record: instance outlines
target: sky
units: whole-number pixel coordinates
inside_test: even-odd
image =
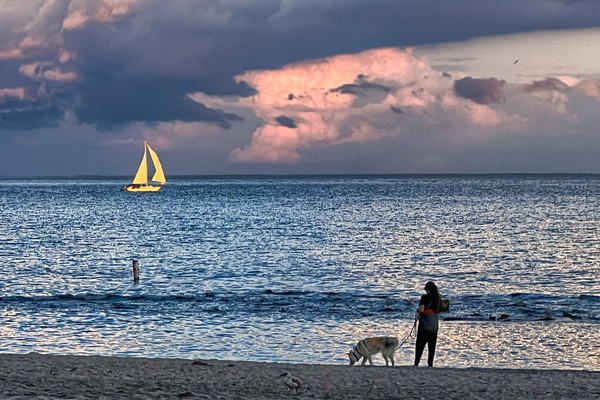
[[[295,174],[600,173],[600,0],[179,0],[0,0],[0,177],[107,175],[133,176],[141,159],[145,139],[159,155],[167,177],[175,175]]]

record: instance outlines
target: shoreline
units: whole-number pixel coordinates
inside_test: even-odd
[[[341,365],[275,363],[243,361],[174,359],[70,355],[0,354],[0,399],[44,398],[111,399],[175,399],[184,398],[207,399],[278,399],[290,397],[297,399],[386,399],[396,398],[471,399],[600,399],[600,372],[583,370],[549,370],[474,368],[435,368],[402,366],[390,367],[378,366],[368,367]],[[305,387],[296,390],[288,388],[282,375],[286,371],[300,379]]]

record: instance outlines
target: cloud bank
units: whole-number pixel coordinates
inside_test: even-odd
[[[186,100],[186,94],[200,91],[211,94],[244,96],[251,93],[241,80],[234,84],[232,77],[249,70],[276,69],[293,62],[380,47],[414,45],[486,35],[547,29],[600,26],[600,11],[594,2],[555,2],[551,8],[539,0],[510,0],[500,3],[490,0],[467,0],[460,8],[440,0],[417,4],[408,0],[361,0],[349,3],[332,0],[319,1],[263,0],[256,2],[224,0],[209,0],[169,3],[159,0],[32,0],[24,2],[0,0],[0,67],[13,68],[13,78],[0,79],[0,90],[23,88],[26,92],[19,107],[51,107],[60,109],[84,122],[107,127],[135,122],[157,122],[170,120],[205,121],[227,127],[241,119],[216,109],[208,110]],[[385,96],[388,88],[370,79],[362,81],[356,76],[326,89],[341,95],[351,94],[367,97],[364,102],[371,102],[371,97]],[[189,82],[188,86],[166,87],[174,82]],[[3,114],[18,113],[5,107]],[[124,108],[110,107],[114,100]],[[150,112],[144,113],[139,109],[148,105]],[[457,92],[465,94],[464,82]],[[59,122],[48,119],[50,126]],[[484,17],[486,24],[477,23]],[[104,87],[111,87],[109,95]],[[0,122],[0,129],[8,128]]]
[[[251,108],[264,124],[255,129],[250,145],[233,150],[230,159],[240,162],[294,163],[302,160],[301,151],[312,147],[335,146],[351,143],[367,143],[400,136],[416,124],[438,125],[443,123],[446,129],[465,128],[489,128],[502,126],[509,131],[515,130],[522,118],[516,115],[512,116],[487,106],[504,98],[503,87],[505,82],[495,78],[477,79],[466,77],[453,81],[446,76],[432,69],[426,61],[413,57],[411,48],[384,48],[369,50],[355,54],[348,54],[291,64],[277,70],[249,71],[235,78],[239,81],[245,81],[257,91],[256,95],[238,100],[238,105]]]
[[[203,145],[219,147],[217,153],[233,171],[244,171],[252,165],[291,166],[317,161],[336,163],[341,159],[362,160],[368,152],[370,162],[412,165],[444,171],[450,158],[463,159],[450,149],[474,149],[497,145],[494,141],[530,137],[536,132],[574,131],[587,123],[584,109],[590,115],[600,97],[600,86],[596,71],[532,76],[521,73],[519,84],[502,74],[504,66],[495,59],[487,61],[501,66],[492,73],[482,69],[466,74],[462,64],[484,65],[477,57],[445,55],[432,66],[428,59],[416,56],[411,47],[429,43],[431,52],[443,41],[459,41],[479,36],[600,26],[600,9],[597,1],[467,0],[455,5],[441,0],[420,3],[409,0],[306,1],[286,0],[196,0],[176,3],[159,0],[0,0],[0,129],[20,143],[34,143],[18,136],[22,131],[58,134],[63,130],[95,132],[94,145],[137,143],[150,134],[162,145],[183,151],[206,131],[212,142]],[[540,51],[538,62],[556,63],[556,70],[564,69],[560,59],[551,59],[544,51],[549,42],[534,48]],[[505,50],[514,69],[528,65],[525,58],[513,66],[513,41]]]

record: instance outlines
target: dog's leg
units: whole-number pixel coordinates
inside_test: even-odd
[[[394,356],[393,353],[390,357],[391,363],[393,368],[394,366]]]
[[[373,365],[372,359],[370,354],[368,357],[368,358],[370,366],[374,366]]]
[[[384,359],[386,364],[386,367],[389,366],[388,357],[384,354],[382,353]]]
[[[363,357],[363,360],[361,364],[363,366],[365,365],[367,361],[367,357],[365,357],[367,356]]]

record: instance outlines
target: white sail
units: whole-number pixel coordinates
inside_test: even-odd
[[[147,166],[146,147],[146,142],[145,144],[143,157],[141,163],[132,183],[135,184],[142,184],[146,185],[148,182],[148,170]]]
[[[155,192],[159,191],[164,183],[166,183],[166,179],[161,164],[157,155],[145,141],[144,144],[144,153],[138,170],[131,185],[128,185],[122,189],[123,191],[134,192]],[[155,172],[152,181],[160,182],[160,186],[148,184],[148,167],[147,152],[149,152],[155,168]]]
[[[149,145],[147,145],[147,147],[154,165],[155,169],[155,173],[152,179],[153,181],[158,182],[162,184],[166,183],[166,179],[163,171],[162,166],[156,152],[153,151]]]

